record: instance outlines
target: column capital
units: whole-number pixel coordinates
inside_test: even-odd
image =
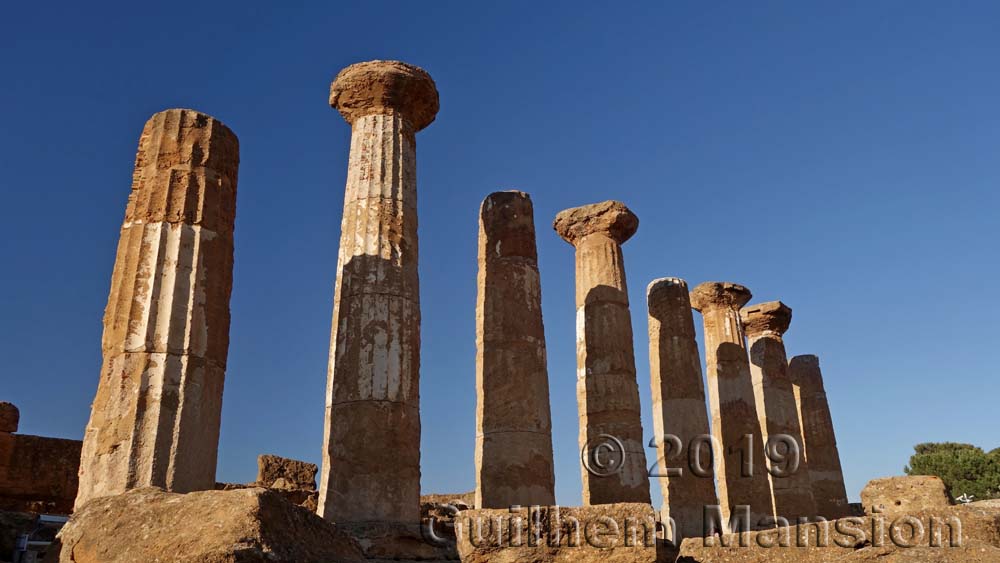
[[[588,235],[596,233],[603,233],[616,242],[622,244],[634,235],[638,227],[639,219],[623,202],[612,200],[567,209],[559,212],[554,220],[553,227],[560,237],[575,246],[578,241]]]
[[[788,330],[792,317],[792,309],[780,301],[772,301],[744,307],[741,311],[741,318],[748,336],[757,336],[769,332],[776,333],[781,336]]]
[[[739,309],[751,299],[752,295],[749,289],[742,285],[730,282],[702,282],[691,291],[690,296],[692,307],[702,313],[720,308],[728,308]]]
[[[432,123],[439,109],[439,96],[434,82],[426,71],[418,67],[401,62],[376,60],[353,64],[341,70],[331,84],[329,102],[331,106],[339,111],[346,121],[353,125],[358,118],[374,114],[399,114],[411,124],[416,132]]]

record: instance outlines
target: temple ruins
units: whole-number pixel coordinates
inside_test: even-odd
[[[314,485],[315,465],[263,455],[256,483],[216,487],[215,472],[228,345],[239,146],[235,134],[213,117],[188,109],[171,109],[153,115],[142,130],[104,318],[103,361],[80,458],[76,510],[93,512],[132,499],[146,499],[149,514],[169,515],[172,502],[193,513],[239,495],[239,514],[259,514],[266,505],[281,517],[266,524],[277,530],[290,518],[302,518],[317,534],[339,543],[337,552],[368,560],[507,560],[481,545],[454,545],[475,535],[460,517],[531,519],[558,537],[548,560],[567,560],[561,525],[583,517],[617,515],[636,521],[644,542],[628,561],[655,561],[658,541],[774,527],[788,520],[846,517],[849,511],[832,419],[816,356],[787,357],[784,338],[792,313],[781,301],[748,306],[749,289],[732,282],[705,282],[690,289],[681,277],[658,278],[647,285],[649,360],[654,430],[644,434],[623,245],[638,232],[638,217],[623,202],[612,200],[567,209],[555,215],[554,231],[575,249],[576,380],[583,507],[560,512],[556,499],[549,381],[533,203],[524,191],[491,192],[479,208],[478,293],[475,309],[476,387],[475,491],[458,504],[424,502],[424,514],[449,514],[450,540],[430,546],[434,530],[421,532],[420,309],[418,267],[416,137],[439,113],[438,90],[428,72],[398,61],[368,61],[343,68],[330,85],[329,102],[350,125],[350,144],[330,338],[324,431],[317,492]],[[11,489],[9,452],[30,442],[17,435],[17,409],[0,402],[0,495]],[[699,311],[704,329],[704,362],[699,352],[694,311]],[[663,506],[651,507],[650,482],[659,478]],[[77,524],[67,538],[87,546],[85,524]],[[623,560],[596,550],[588,556],[605,561]],[[645,450],[654,445],[657,459],[651,466]],[[285,498],[301,507],[274,509]],[[721,522],[704,520],[714,508]]]

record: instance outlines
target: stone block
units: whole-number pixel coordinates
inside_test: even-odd
[[[300,507],[291,504],[276,492],[258,488],[224,491],[206,491],[184,494],[168,493],[154,487],[133,490],[117,496],[96,498],[80,507],[60,533],[62,546],[58,561],[62,563],[130,563],[141,562],[178,563],[361,563],[364,558],[358,543],[337,526]]]
[[[947,508],[951,503],[946,484],[937,476],[900,476],[898,477],[888,477],[871,480],[861,492],[862,503],[867,514],[880,513],[888,516],[912,514],[917,511]]]
[[[771,530],[719,537],[686,539],[680,547],[676,563],[995,563],[1000,560],[1000,501],[983,501],[969,504],[914,511],[905,515],[853,516],[827,522],[784,527]]]
[[[316,474],[319,468],[315,464],[273,455],[259,455],[258,460],[258,471],[256,485],[266,488],[289,490],[316,490]]]
[[[657,536],[658,522],[652,506],[642,503],[619,503],[581,507],[523,507],[518,510],[470,510],[461,512],[456,519],[457,547],[463,563],[509,563],[530,561],[536,563],[572,562],[631,563],[654,563],[663,547]]]

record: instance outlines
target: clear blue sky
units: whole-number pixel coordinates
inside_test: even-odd
[[[558,502],[579,504],[572,249],[551,231],[551,218],[563,208],[613,198],[625,201],[640,217],[639,233],[625,246],[645,432],[652,432],[644,291],[649,280],[671,274],[690,281],[725,280],[747,284],[758,301],[781,299],[795,310],[786,343],[790,354],[815,353],[821,357],[851,498],[869,478],[899,473],[917,442],[952,440],[997,448],[997,301],[1000,156],[1000,3],[986,2],[654,2],[619,8],[607,3],[350,2],[295,5],[233,3],[9,4],[0,23],[3,122],[0,128],[0,259],[0,398],[21,406],[23,433],[81,438],[99,374],[101,321],[139,133],[148,115],[171,106],[197,108],[229,124],[241,141],[233,314],[218,479],[252,481],[258,453],[320,461],[328,338],[350,128],[327,104],[328,83],[340,68],[357,61],[388,57],[421,65],[435,78],[442,98],[438,120],[418,136],[422,333],[423,489],[431,493],[473,488],[476,239],[478,204],[491,190],[517,188],[531,193],[535,204],[549,361]]]

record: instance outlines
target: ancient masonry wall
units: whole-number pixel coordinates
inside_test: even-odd
[[[13,511],[58,514],[69,514],[72,510],[78,487],[78,472],[82,441],[18,434],[19,410],[10,403],[0,402],[0,511]]]

